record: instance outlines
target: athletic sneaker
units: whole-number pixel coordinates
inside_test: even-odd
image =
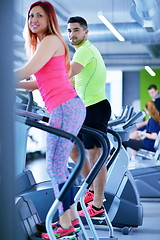
[[[89,203],[89,202],[93,201],[94,195],[95,194],[90,191],[87,191],[84,197],[84,201],[85,203]]]
[[[78,233],[80,230],[80,226],[79,219],[74,219],[76,220],[71,221],[72,225],[74,228],[76,233]],[[58,221],[54,223],[52,223],[52,226],[53,228],[60,227],[60,222]]]
[[[92,202],[94,198],[94,193],[90,191],[87,191],[84,197],[84,202],[87,207],[88,205],[88,203]],[[77,208],[78,211],[82,210],[81,206],[80,201],[78,201]],[[104,196],[103,198],[103,202],[107,201],[106,200]]]
[[[76,237],[75,230],[73,226],[72,226],[68,229],[63,229],[62,227],[58,227],[58,228],[54,230],[54,234],[57,239],[70,240],[74,240]],[[48,233],[42,233],[41,236],[42,239],[49,239],[49,237]]]
[[[105,212],[103,207],[99,210],[95,210],[91,204],[88,204],[87,209],[88,212],[90,217],[92,218],[90,219],[99,220],[104,220],[105,218]],[[83,211],[84,210],[82,210],[78,212],[79,216],[81,217],[85,217],[85,215]]]
[[[89,191],[88,190],[85,194],[84,198],[84,202],[87,207],[88,205],[88,203],[92,201],[93,201],[94,195],[95,194]],[[80,202],[80,199],[77,204],[77,211],[78,211],[82,210]]]
[[[94,193],[90,191],[87,191],[84,197],[84,203],[89,203],[89,202],[93,201],[94,197]],[[107,201],[106,200],[104,196],[103,198],[103,202]]]

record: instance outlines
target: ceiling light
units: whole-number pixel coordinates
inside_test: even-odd
[[[98,14],[99,19],[107,26],[107,27],[115,36],[119,41],[125,41],[125,39],[123,37],[115,28],[106,18],[107,17],[103,17],[105,16],[100,12]]]
[[[155,76],[157,74],[150,68],[152,67],[146,66],[145,65],[145,69],[151,76]]]

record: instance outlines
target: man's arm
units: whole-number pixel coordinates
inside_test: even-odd
[[[76,62],[71,62],[71,68],[69,78],[71,78],[78,74],[79,73],[84,69],[84,66]]]

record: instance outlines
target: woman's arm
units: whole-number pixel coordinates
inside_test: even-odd
[[[16,82],[16,87],[18,88],[22,88],[28,90],[28,91],[32,91],[38,88],[36,80],[25,80],[21,81],[20,80],[17,84]]]
[[[46,36],[40,43],[40,44],[32,58],[28,61],[26,65],[20,69],[16,71],[15,72],[15,77],[17,82],[18,82],[25,79],[30,78],[31,75],[35,73],[43,67],[50,59],[55,54],[60,41],[57,36],[49,35],[51,36]],[[28,81],[24,83],[20,83],[28,89],[29,87],[26,86],[28,86],[33,84],[34,86],[34,80],[31,81],[33,82]]]
[[[139,136],[143,136],[149,139],[156,140],[157,136],[157,133],[153,132],[154,133],[148,133],[141,131],[137,131],[137,132]]]
[[[136,124],[137,128],[139,128],[147,125],[148,124],[148,120],[145,120],[141,122]]]

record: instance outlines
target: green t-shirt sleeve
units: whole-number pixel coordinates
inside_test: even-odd
[[[73,59],[73,61],[78,63],[85,67],[92,59],[93,58],[93,54],[91,50],[89,48],[85,47],[80,47],[75,53]]]

